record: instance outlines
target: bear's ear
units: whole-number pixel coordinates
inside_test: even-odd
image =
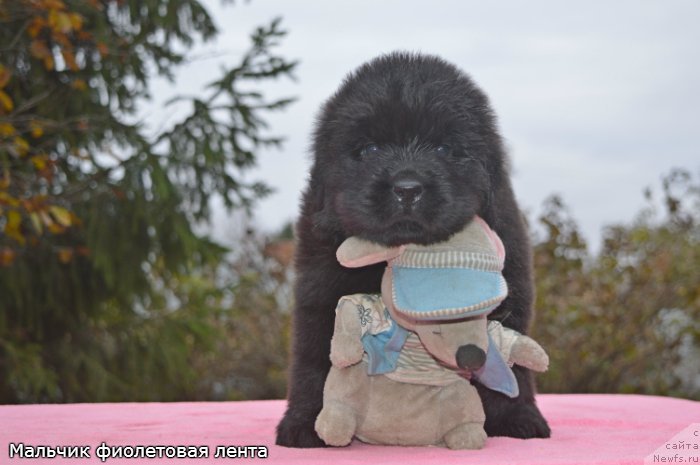
[[[484,219],[478,216],[475,216],[474,220],[480,225],[494,248],[500,260],[505,260],[505,248],[500,238],[489,226]]]
[[[343,266],[351,268],[356,268],[387,261],[399,255],[403,250],[404,246],[398,247],[390,248],[371,242],[353,236],[345,240],[338,249],[336,255],[338,260]]]

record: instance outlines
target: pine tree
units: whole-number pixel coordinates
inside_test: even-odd
[[[188,64],[187,52],[198,42],[213,39],[218,31],[207,9],[196,0],[0,0],[0,402],[111,400],[135,398],[178,398],[187,393],[160,392],[153,383],[152,394],[136,393],[130,380],[138,379],[166,385],[186,376],[188,343],[204,343],[211,336],[201,313],[175,312],[167,288],[185,274],[215,266],[226,250],[197,231],[210,217],[210,199],[219,195],[228,209],[245,208],[269,190],[264,184],[246,182],[240,175],[254,165],[257,148],[280,145],[282,139],[266,135],[265,112],[285,108],[292,99],[268,101],[261,93],[241,90],[241,84],[292,75],[295,64],[272,52],[284,34],[278,19],[253,31],[251,46],[238,63],[208,85],[199,97],[179,97],[179,104],[189,104],[191,110],[183,119],[153,135],[137,119],[139,104],[150,98],[149,87],[154,75],[172,79],[178,67]]]

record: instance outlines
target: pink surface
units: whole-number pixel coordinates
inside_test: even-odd
[[[477,451],[452,451],[436,447],[414,448],[371,446],[355,441],[350,447],[335,449],[291,449],[274,446],[274,429],[285,408],[285,401],[226,402],[222,403],[146,403],[0,406],[0,463],[85,463],[101,463],[93,451],[104,441],[110,446],[125,445],[192,445],[209,447],[210,459],[109,459],[104,463],[143,464],[165,463],[194,464],[261,461],[259,459],[213,458],[217,445],[267,445],[269,456],[264,462],[286,464],[323,464],[342,465],[351,463],[382,464],[579,464],[642,464],[645,457],[691,423],[700,423],[700,402],[669,398],[629,395],[539,395],[538,403],[554,431],[551,439],[520,440],[508,438],[489,438],[485,449]],[[91,459],[9,459],[9,442],[17,444],[59,446],[90,446]]]

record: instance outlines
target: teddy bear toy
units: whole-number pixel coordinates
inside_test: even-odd
[[[549,361],[546,352],[532,339],[485,317],[507,297],[507,285],[501,273],[505,256],[503,245],[498,237],[481,218],[477,217],[464,228],[445,242],[424,246],[411,244],[388,248],[354,237],[347,239],[337,250],[338,261],[344,266],[359,267],[386,261],[388,265],[383,276],[380,295],[358,294],[341,297],[337,309],[330,356],[332,364],[324,388],[322,409],[314,426],[322,440],[332,446],[347,446],[355,436],[363,442],[392,445],[437,445],[455,449],[477,449],[484,446],[486,439],[484,428],[485,414],[477,391],[469,379],[474,378],[487,387],[511,397],[518,397],[518,385],[510,366],[518,364],[536,371],[546,371]]]

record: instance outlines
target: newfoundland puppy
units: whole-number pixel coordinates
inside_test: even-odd
[[[292,447],[324,447],[314,429],[314,421],[322,406],[323,386],[330,367],[329,354],[336,306],[340,296],[357,293],[379,293],[384,264],[355,269],[343,268],[336,260],[336,248],[351,235],[390,246],[408,243],[427,244],[443,241],[461,229],[478,214],[499,234],[506,248],[505,276],[510,296],[488,317],[525,334],[532,314],[533,290],[530,247],[525,226],[511,187],[504,148],[487,98],[465,73],[438,57],[407,53],[392,53],[367,62],[347,77],[337,92],[324,104],[316,125],[313,141],[314,160],[297,227],[296,277],[292,356],[289,378],[288,408],[277,429],[277,444]],[[490,436],[549,437],[550,429],[535,404],[533,378],[527,369],[514,366],[521,394],[515,400],[477,385],[486,410],[486,431]]]

